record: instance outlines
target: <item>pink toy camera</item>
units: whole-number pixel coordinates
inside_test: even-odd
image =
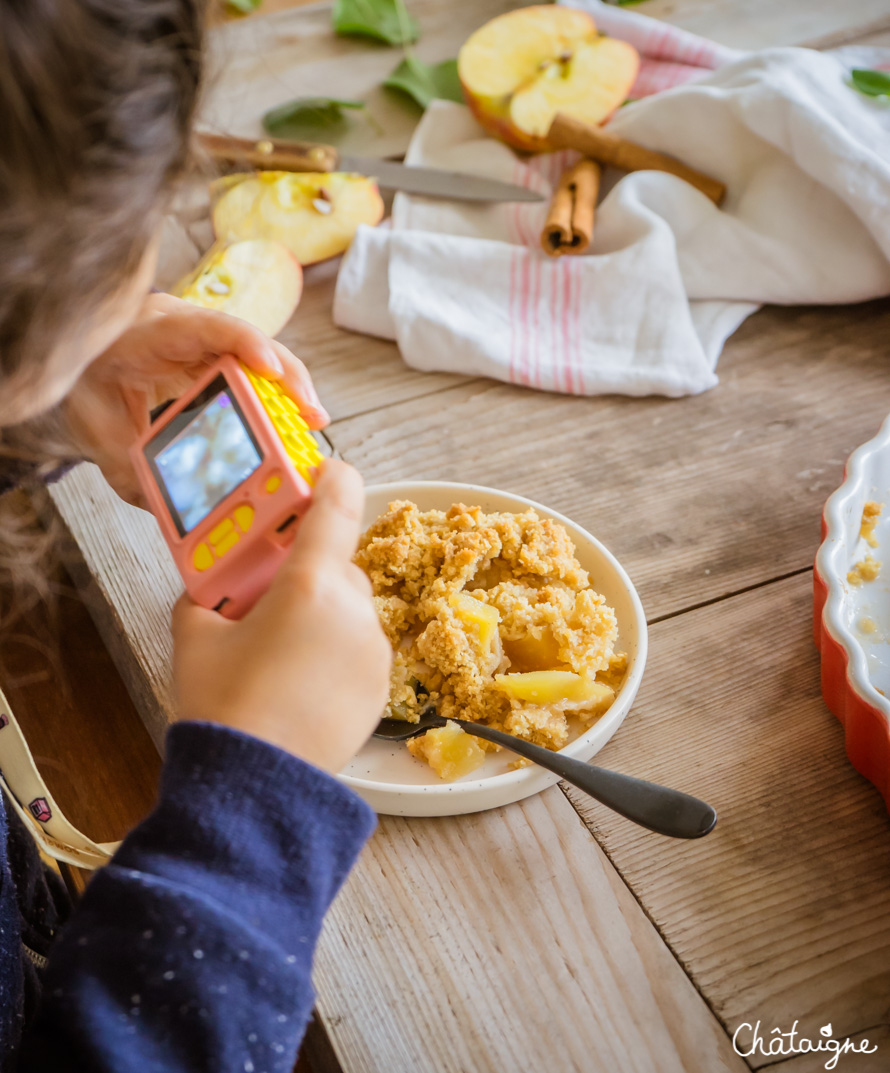
[[[323,458],[296,404],[278,383],[259,376],[230,356],[219,359],[185,395],[167,408],[131,450],[136,473],[192,599],[233,619],[241,618],[266,590],[293,540],[297,522],[309,503],[313,481],[312,470]]]

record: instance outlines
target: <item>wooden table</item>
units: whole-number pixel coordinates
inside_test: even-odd
[[[448,820],[384,819],[328,919],[317,959],[318,1016],[345,1073],[538,1073],[710,1073],[768,1065],[788,1073],[821,1070],[827,1056],[743,1060],[730,1044],[742,1022],[791,1030],[814,1040],[829,1022],[835,1037],[869,1038],[877,1053],[842,1056],[837,1068],[854,1073],[890,1069],[890,820],[878,793],[846,763],[841,729],[821,701],[811,630],[811,570],[823,501],[840,481],[846,455],[874,432],[887,410],[888,301],[838,308],[767,308],[750,319],[726,345],[715,391],[685,400],[556,397],[468,377],[418,374],[402,364],[394,345],[337,331],[329,318],[335,266],[308,271],[304,301],[284,339],[304,357],[334,418],[330,440],[372,482],[403,478],[460,479],[509,489],[543,501],[595,532],[624,562],[641,594],[651,627],[651,658],[635,708],[597,762],[702,795],[719,810],[719,827],[703,841],[684,845],[642,831],[563,785],[508,808]],[[93,468],[84,465],[51,490],[52,499],[80,552],[75,574],[139,711],[157,744],[170,717],[168,607],[180,587],[151,519],[116,501]],[[773,4],[652,0],[648,9],[732,44],[886,42],[890,21],[884,0]],[[343,76],[343,84],[317,84],[316,91],[348,95],[393,58],[365,45],[332,44],[320,31],[323,9],[253,19],[247,43],[285,38]],[[470,27],[508,4],[417,0],[427,58],[444,59]],[[260,60],[248,47],[234,66],[243,74]],[[230,49],[242,27],[228,25],[217,44]],[[385,132],[390,151],[403,135],[397,126]]]

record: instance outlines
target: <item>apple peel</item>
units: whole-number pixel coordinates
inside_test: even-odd
[[[281,243],[266,239],[251,239],[230,243],[215,243],[207,252],[194,270],[175,286],[173,293],[194,305],[221,311],[249,322],[270,336],[276,336],[291,318],[300,300],[303,286],[302,268],[292,253]]]
[[[603,123],[625,101],[639,70],[639,54],[629,43],[599,34],[593,19],[586,12],[560,6],[535,6],[507,12],[481,27],[465,42],[458,55],[458,74],[469,107],[484,129],[517,149],[532,151],[552,151],[555,147],[545,137],[557,112],[591,125]]]
[[[231,177],[211,186],[213,227],[217,237],[223,240],[253,238],[271,239],[283,243],[302,265],[308,265],[339,255],[347,248],[360,224],[375,225],[383,218],[384,206],[376,183],[364,176],[340,172],[298,172],[264,171],[239,178]]]

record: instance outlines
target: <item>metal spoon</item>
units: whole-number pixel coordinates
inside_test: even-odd
[[[497,743],[551,771],[631,821],[658,833],[677,838],[699,838],[709,833],[718,821],[715,810],[703,802],[687,794],[643,780],[597,767],[562,755],[481,724],[460,720],[451,720],[470,734]],[[385,718],[380,721],[373,737],[389,741],[403,741],[445,724],[447,720],[429,710],[421,713],[419,723],[409,723],[399,719]]]

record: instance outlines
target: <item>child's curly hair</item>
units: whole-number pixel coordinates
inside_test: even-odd
[[[0,390],[9,400],[50,374],[51,356],[61,338],[94,312],[137,267],[157,225],[169,191],[187,161],[190,129],[200,83],[203,0],[0,0],[0,251]]]
[[[0,425],[12,419],[3,415],[59,377],[63,358],[59,344],[76,333],[111,298],[141,262],[188,157],[191,125],[201,82],[204,0],[0,0]],[[48,467],[66,452],[59,420],[52,414],[29,425],[0,429],[0,487],[26,472]]]

